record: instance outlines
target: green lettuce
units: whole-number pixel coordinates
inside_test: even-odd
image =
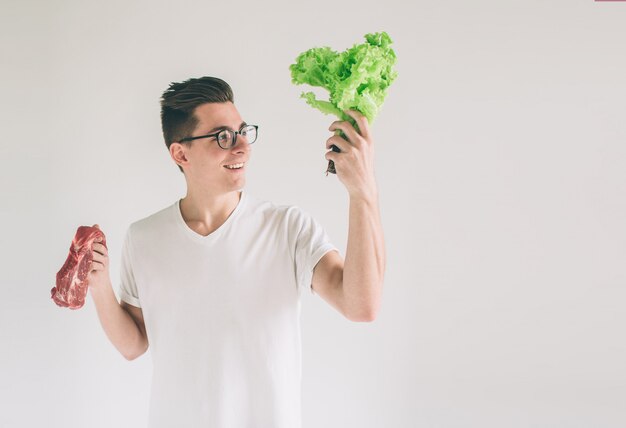
[[[340,53],[336,52],[328,47],[313,48],[301,53],[290,67],[292,83],[324,88],[329,92],[329,101],[318,100],[313,92],[303,92],[301,96],[308,104],[326,114],[331,114],[355,124],[353,119],[345,114],[344,110],[356,110],[365,116],[370,124],[374,121],[385,99],[389,87],[397,77],[397,73],[393,68],[396,62],[396,54],[390,46],[393,42],[386,32],[365,35],[366,43],[358,44]]]

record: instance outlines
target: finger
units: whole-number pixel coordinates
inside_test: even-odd
[[[94,252],[92,258],[92,260],[100,262],[104,262],[107,258],[106,255],[101,254],[97,252]]]
[[[332,150],[327,152],[326,152],[325,156],[326,160],[332,160],[336,165],[341,162],[341,154],[333,151]]]
[[[361,138],[357,131],[352,124],[346,121],[337,121],[333,122],[329,128],[329,130],[334,131],[340,129],[346,136],[348,141],[357,147],[360,144]]]
[[[105,255],[107,254],[107,249],[103,244],[97,243],[93,243],[92,246],[92,251]]]
[[[326,150],[330,150],[332,145],[334,145],[338,147],[339,148],[341,152],[345,152],[350,149],[350,143],[348,142],[343,138],[340,136],[336,135],[331,137],[326,141]]]
[[[103,270],[104,266],[103,264],[97,261],[92,261],[90,265],[90,272]]]
[[[366,116],[355,110],[347,110],[344,112],[354,119],[357,124],[360,135],[366,139],[370,137],[370,133],[369,123]]]

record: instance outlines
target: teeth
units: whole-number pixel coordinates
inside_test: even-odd
[[[224,167],[231,169],[236,169],[240,168],[244,166],[244,163],[239,163],[241,164],[227,165]]]

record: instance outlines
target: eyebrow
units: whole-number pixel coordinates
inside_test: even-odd
[[[210,134],[224,129],[228,129],[232,131],[234,131],[230,126],[222,125],[223,126],[218,126],[210,130],[207,134]],[[240,124],[240,125],[238,129],[240,129],[248,124],[244,121]]]

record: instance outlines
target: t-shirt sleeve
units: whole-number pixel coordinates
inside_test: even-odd
[[[328,235],[319,222],[314,219],[311,215],[297,207],[294,207],[296,211],[295,220],[293,223],[296,235],[295,244],[295,263],[296,279],[298,288],[302,290],[306,288],[310,289],[311,293],[315,294],[312,285],[313,270],[321,258],[328,252],[332,250],[339,251],[336,246],[332,244]]]
[[[131,252],[132,248],[131,233],[131,228],[129,227],[126,233],[122,249],[122,253],[120,273],[120,282],[119,291],[120,299],[136,307],[141,307],[134,275],[133,270]]]

